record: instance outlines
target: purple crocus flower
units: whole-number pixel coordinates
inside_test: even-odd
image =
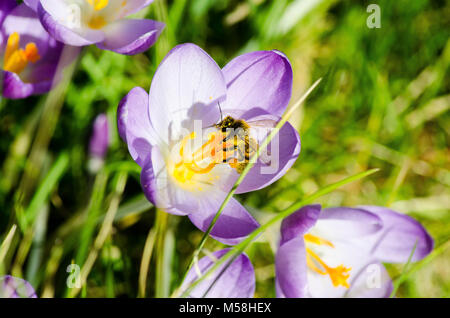
[[[245,254],[240,254],[226,269],[222,274],[227,262],[220,267],[210,276],[197,285],[190,294],[189,297],[196,298],[253,298],[255,290],[255,276],[254,269],[249,259]],[[197,280],[200,276],[207,272],[213,264],[230,250],[225,249],[213,253],[212,255],[203,257],[188,273],[181,287],[182,291],[186,290],[190,284]],[[216,283],[211,287],[212,282]],[[220,274],[221,276],[217,279]]]
[[[18,278],[8,275],[0,277],[0,298],[38,298],[32,286],[26,281],[20,278]]]
[[[45,93],[49,91],[52,87],[58,64],[64,46],[49,35],[42,26],[38,18],[36,13],[25,4],[17,5],[16,0],[2,0],[0,4],[0,58],[3,63],[1,78],[3,78],[2,93],[3,97],[14,99],[25,98],[31,95]]]
[[[84,46],[95,44],[101,49],[108,50],[127,55],[132,55],[144,52],[155,43],[164,27],[163,23],[147,19],[124,19],[129,15],[135,13],[148,6],[153,0],[30,0],[26,0],[38,13],[43,26],[57,40],[72,46]]]
[[[159,208],[176,215],[187,215],[198,228],[205,231],[240,173],[242,165],[222,147],[222,132],[216,124],[226,118],[240,121],[241,127],[252,122],[271,125],[278,120],[286,108],[291,95],[292,83],[292,69],[286,56],[276,51],[264,51],[245,54],[238,57],[221,69],[209,55],[196,45],[184,44],[172,49],[155,72],[149,94],[141,88],[134,88],[121,102],[118,109],[118,127],[121,138],[127,143],[130,154],[142,168],[141,183],[147,198]],[[235,193],[243,193],[260,189],[276,181],[292,166],[300,152],[300,139],[295,129],[288,122],[280,130],[275,139],[283,142],[269,145],[270,149],[278,152],[275,168],[265,172],[268,163],[257,161]],[[235,244],[259,226],[257,222],[236,199],[232,198],[221,214],[211,233],[213,237],[226,244]],[[220,161],[212,157],[219,154]],[[249,139],[256,143],[262,140]]]
[[[417,261],[429,254],[433,247],[433,241],[422,225],[410,217],[382,207],[366,206],[355,208],[340,207],[321,210],[320,205],[310,205],[302,208],[282,221],[281,229],[281,241],[276,256],[276,282],[277,296],[290,298],[305,297],[389,297],[393,288],[392,282],[382,263],[406,263],[415,247],[412,261]]]
[[[110,143],[109,126],[108,119],[106,114],[102,113],[103,114],[98,115],[95,120],[93,126],[93,130],[89,145],[89,154],[93,157],[104,158],[107,152]]]
[[[89,153],[90,159],[88,164],[91,171],[95,172],[98,171],[103,164],[105,155],[106,156],[110,142],[109,122],[106,114],[101,114],[96,117],[93,125],[93,129],[89,144]]]

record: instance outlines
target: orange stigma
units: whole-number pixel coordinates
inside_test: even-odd
[[[35,43],[31,42],[26,45],[24,50],[19,47],[20,41],[20,36],[16,31],[9,36],[7,43],[4,59],[4,65],[3,70],[19,74],[21,72],[25,69],[29,62],[35,63],[41,58],[39,54],[38,49]]]
[[[324,275],[329,275],[330,278],[334,287],[342,286],[348,289],[350,285],[347,280],[350,276],[349,271],[352,269],[346,267],[342,264],[336,267],[330,267],[315,253],[309,248],[306,248],[307,256],[307,264],[310,269],[319,274]],[[305,234],[304,237],[305,241],[311,243],[319,245],[326,245],[332,248],[335,246],[330,242],[319,237],[309,234]]]

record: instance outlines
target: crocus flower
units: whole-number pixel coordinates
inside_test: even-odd
[[[226,265],[227,267],[227,262],[221,266],[212,274],[197,285],[189,295],[189,297],[194,298],[253,298],[255,290],[255,276],[254,269],[246,254],[241,254],[223,271]],[[203,257],[188,273],[185,280],[180,289],[184,291],[195,281],[208,271],[214,263],[229,251],[229,248],[212,253],[212,255]],[[212,282],[215,285],[211,286]]]
[[[389,297],[393,288],[390,278],[381,262],[390,263],[406,263],[414,250],[412,261],[420,260],[431,252],[433,245],[433,240],[422,226],[410,217],[382,207],[366,206],[355,208],[344,207],[321,209],[320,205],[310,205],[302,208],[282,221],[281,229],[281,241],[276,256],[276,281],[277,297],[305,297]]]
[[[37,298],[36,294],[32,286],[26,281],[20,278],[18,278],[8,275],[0,277],[0,298]]]
[[[72,46],[84,46],[95,44],[101,49],[108,50],[127,55],[134,55],[145,51],[154,44],[164,27],[163,23],[147,19],[124,19],[129,15],[135,13],[148,6],[153,0],[29,0],[25,0],[37,10],[41,21],[46,30],[57,40]]]
[[[91,171],[96,172],[103,165],[104,157],[106,156],[110,142],[109,124],[106,114],[101,114],[96,117],[93,125],[93,129],[89,144],[89,155],[90,159],[88,164]]]
[[[222,131],[215,126],[224,118],[239,119],[242,126],[258,119],[260,125],[279,120],[290,99],[292,86],[292,69],[286,56],[276,51],[253,52],[237,57],[221,70],[209,55],[196,45],[184,44],[176,47],[166,56],[154,75],[149,94],[141,88],[134,88],[121,102],[118,109],[118,127],[121,138],[127,143],[130,154],[142,168],[141,183],[147,198],[159,208],[176,215],[188,215],[191,221],[203,232],[207,229],[230,189],[239,175],[241,166],[234,157],[225,160],[214,158],[214,153],[222,158],[226,151],[220,144],[222,140]],[[260,189],[278,180],[295,161],[300,151],[300,141],[297,131],[289,124],[285,124],[278,133],[279,149],[273,145],[268,146],[279,153],[276,169],[263,173],[267,163],[256,162],[235,193],[242,193]],[[211,235],[225,244],[235,244],[258,227],[258,223],[237,200],[232,198],[215,224]],[[197,154],[202,159],[197,162]]]
[[[49,91],[54,83],[54,79],[62,51],[63,45],[51,37],[42,26],[35,12],[24,4],[19,5],[13,0],[2,0],[0,4],[0,61],[3,61],[2,74],[3,80],[2,95],[7,98],[16,99],[21,98],[25,98],[31,95],[44,93]]]

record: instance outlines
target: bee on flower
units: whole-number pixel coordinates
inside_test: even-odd
[[[142,167],[141,184],[148,199],[159,208],[176,215],[187,215],[198,228],[205,231],[233,185],[268,132],[281,117],[290,100],[292,87],[292,69],[287,57],[278,51],[262,51],[245,54],[234,59],[222,69],[216,63],[207,53],[194,44],[184,44],[176,47],[169,52],[155,73],[149,93],[141,88],[135,88],[121,101],[118,111],[118,127],[121,138],[127,143],[129,151],[134,160]],[[263,157],[257,161],[237,189],[237,193],[245,193],[263,188],[279,179],[294,163],[300,152],[300,140],[298,132],[287,122],[280,130],[272,143],[267,147],[278,156]],[[237,200],[232,198],[218,219],[210,235],[226,244],[236,244],[259,226],[257,222]],[[263,133],[258,133],[255,127],[262,128]]]

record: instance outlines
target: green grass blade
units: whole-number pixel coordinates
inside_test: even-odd
[[[0,276],[4,274],[4,269],[5,271],[4,264],[4,260],[8,252],[15,234],[17,227],[17,225],[13,225],[6,236],[2,243],[0,247]]]
[[[58,158],[54,164],[51,169],[42,182],[37,191],[33,197],[29,206],[26,210],[24,219],[22,219],[21,227],[24,230],[29,226],[33,224],[36,218],[38,213],[42,208],[56,185],[63,175],[67,168],[69,163],[69,157],[68,153],[62,153]]]

